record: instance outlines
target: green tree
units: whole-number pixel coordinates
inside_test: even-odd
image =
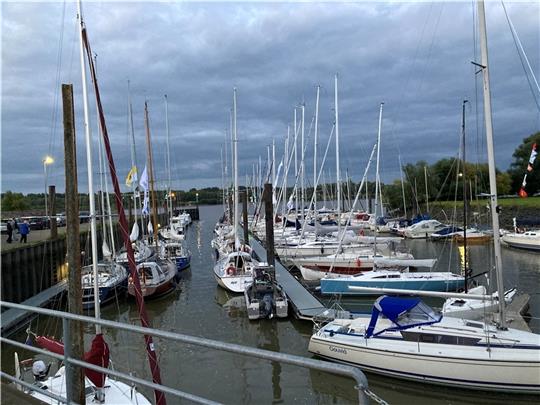
[[[512,183],[512,179],[509,173],[505,172],[499,172],[501,173],[497,173],[496,177],[497,189],[497,193],[500,195],[505,195],[510,194],[512,187],[511,188]]]
[[[2,196],[1,200],[2,210],[5,211],[20,211],[28,209],[28,205],[26,200],[22,193],[14,193],[10,191],[6,191]]]
[[[516,194],[519,190],[526,172],[533,144],[535,143],[540,147],[540,131],[525,138],[521,144],[516,149],[513,154],[514,161],[512,163],[510,167],[509,173],[511,177],[511,192]],[[532,172],[528,172],[526,190],[530,195],[540,191],[540,158],[537,158],[534,165]]]

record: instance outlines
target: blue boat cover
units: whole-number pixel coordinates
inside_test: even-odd
[[[417,326],[431,324],[438,322],[442,319],[442,315],[435,313],[432,308],[423,303],[419,298],[405,298],[386,296],[381,296],[375,301],[369,326],[365,334],[367,338],[378,335],[387,330],[402,330]],[[396,325],[374,333],[378,318],[381,313]]]

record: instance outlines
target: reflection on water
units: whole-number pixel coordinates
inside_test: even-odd
[[[312,329],[312,323],[293,319],[249,321],[243,296],[231,294],[218,287],[213,275],[214,256],[210,244],[213,228],[221,213],[221,206],[204,207],[200,208],[201,220],[193,223],[187,234],[187,244],[192,253],[192,266],[181,278],[177,289],[170,295],[147,303],[147,310],[153,327],[185,334],[309,357],[307,348]],[[346,404],[356,402],[358,397],[351,379],[328,374],[174,342],[156,339],[163,380],[165,384],[193,394],[225,403],[238,404],[253,403]],[[484,393],[403,381],[367,374],[372,390],[391,403],[406,404],[466,404],[483,403],[494,404],[530,402],[536,398]],[[540,285],[540,255],[506,248],[502,250],[505,287],[517,286],[519,291],[531,294],[531,314],[539,317],[540,304],[537,292]],[[142,336],[126,332],[104,329],[115,368],[145,377],[150,376]],[[418,258],[438,258],[436,270],[459,272],[459,259],[456,246],[450,243],[434,243],[421,240],[405,241],[405,246]],[[134,300],[121,299],[102,310],[102,317],[127,323],[140,324]],[[470,262],[474,275],[492,269],[491,247],[475,245],[470,248]],[[32,323],[33,330],[60,337],[61,322],[42,317]],[[370,311],[373,299],[347,299],[340,300],[345,308],[361,312]],[[13,374],[13,349],[2,346],[2,369]],[[87,350],[93,331],[92,325],[85,328]],[[540,329],[539,319],[532,319],[530,327],[538,333]],[[19,350],[20,358],[28,358],[32,353]],[[442,300],[425,300],[432,305],[440,305]],[[176,399],[168,398],[171,404],[185,403]],[[26,335],[22,333],[15,337],[22,342]],[[151,398],[153,391],[141,388]]]

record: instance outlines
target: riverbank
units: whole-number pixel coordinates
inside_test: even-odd
[[[530,197],[528,198],[504,198],[498,199],[498,203],[501,208],[499,219],[501,228],[509,230],[513,230],[513,218],[517,218],[518,224],[526,228],[540,228],[540,197]],[[432,217],[446,223],[454,223],[459,224],[463,222],[463,203],[452,201],[437,201],[429,204],[429,211]],[[468,221],[472,224],[478,224],[479,227],[486,226],[491,227],[491,217],[488,205],[488,200],[484,199],[470,202],[468,210],[469,214]]]

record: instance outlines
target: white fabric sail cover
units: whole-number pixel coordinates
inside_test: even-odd
[[[138,223],[135,222],[133,225],[132,230],[130,236],[130,240],[131,242],[135,242],[138,238],[139,234],[139,230]]]

